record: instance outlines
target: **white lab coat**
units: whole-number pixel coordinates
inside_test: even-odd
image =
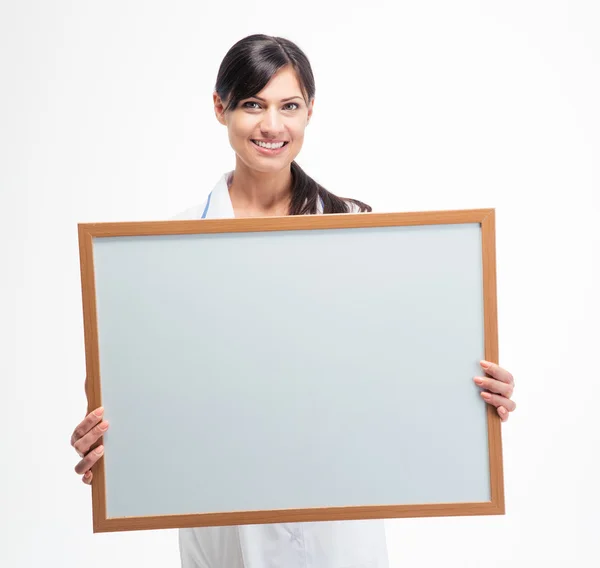
[[[179,538],[182,568],[388,568],[388,561],[384,522],[380,520],[356,521],[314,522],[180,529]],[[207,199],[203,204],[189,209],[178,215],[176,219],[233,218],[234,213],[228,189],[232,171],[223,175]]]

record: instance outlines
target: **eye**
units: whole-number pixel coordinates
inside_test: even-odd
[[[243,109],[244,108],[246,108],[254,110],[261,107],[260,106],[259,103],[258,103],[254,101],[248,101],[242,104]],[[256,105],[254,106],[251,105]]]
[[[299,108],[299,104],[297,103],[288,103],[283,107],[287,110],[296,110]],[[289,108],[289,107],[293,107],[294,108]]]

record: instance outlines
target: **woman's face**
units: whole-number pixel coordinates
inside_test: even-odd
[[[250,169],[264,173],[273,173],[289,167],[300,151],[303,143],[305,128],[312,114],[313,100],[307,105],[295,71],[290,67],[284,67],[276,73],[262,91],[252,97],[240,101],[237,107],[224,112],[224,104],[216,93],[213,96],[216,114],[219,121],[227,126],[230,143],[240,160]]]

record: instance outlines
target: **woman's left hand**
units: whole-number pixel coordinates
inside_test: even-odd
[[[486,361],[482,361],[479,363],[489,377],[483,376],[474,377],[474,382],[485,390],[480,393],[485,402],[495,407],[502,421],[507,422],[510,413],[516,409],[516,405],[512,398],[514,387],[514,379],[511,373],[497,365]]]

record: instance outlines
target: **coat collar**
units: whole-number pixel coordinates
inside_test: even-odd
[[[229,192],[229,188],[233,178],[233,170],[224,174],[219,180],[209,195],[207,200],[204,205],[202,213],[202,218],[208,219],[227,218],[234,218],[235,216]],[[319,199],[317,207],[317,214],[323,214],[323,201]]]
[[[231,183],[233,172],[227,172],[219,180],[209,195],[204,207],[202,218],[210,219],[223,218],[233,218],[235,215],[229,193],[229,187]]]

